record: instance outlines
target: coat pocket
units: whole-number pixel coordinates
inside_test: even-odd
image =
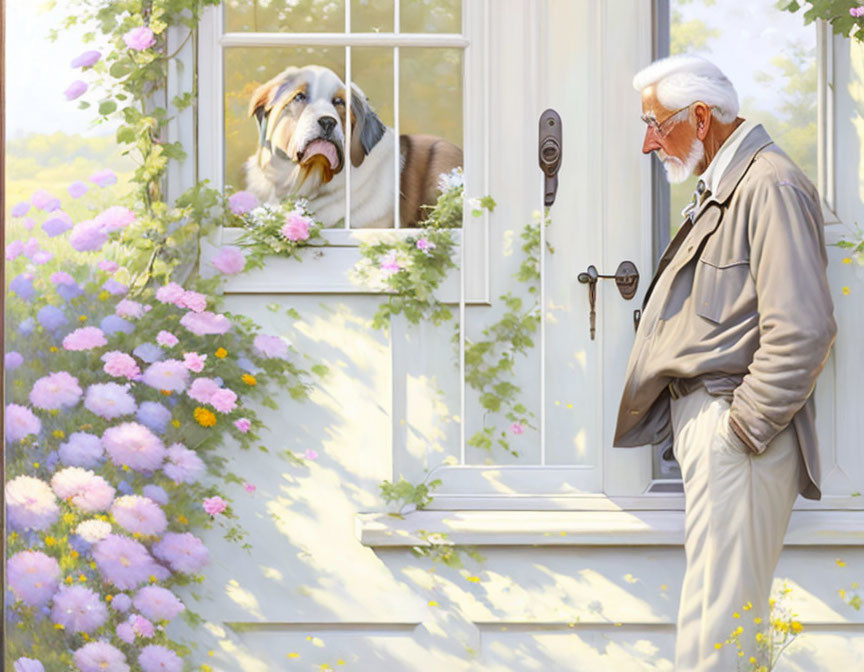
[[[716,323],[723,322],[748,300],[748,287],[753,288],[748,260],[717,265],[700,258],[697,263],[694,280],[694,310],[700,316]]]

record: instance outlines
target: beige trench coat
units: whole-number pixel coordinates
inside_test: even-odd
[[[837,328],[825,270],[827,265],[820,197],[812,183],[759,125],[746,136],[725,172],[716,194],[709,194],[696,213],[692,229],[683,241],[673,238],[650,285],[628,364],[613,445],[624,448],[658,443],[671,434],[668,384],[672,378],[702,377],[710,393],[731,397],[731,415],[757,453],[765,450],[771,440],[791,422],[806,466],[798,489],[806,499],[821,499],[821,480],[812,391],[835,338]]]

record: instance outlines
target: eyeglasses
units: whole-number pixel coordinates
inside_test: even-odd
[[[694,103],[691,103],[675,111],[666,118],[662,122],[658,122],[655,118],[650,117],[645,114],[641,115],[641,119],[649,128],[662,137],[669,131],[663,131],[663,127],[680,112],[690,107]]]

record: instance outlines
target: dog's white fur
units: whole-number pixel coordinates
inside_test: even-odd
[[[302,68],[288,68],[276,78],[291,78],[291,84],[306,83],[308,92],[305,106],[286,147],[282,148],[287,158],[261,147],[244,163],[248,188],[262,203],[278,203],[288,196],[308,198],[310,208],[325,226],[332,226],[345,216],[346,171],[350,168],[351,194],[350,228],[392,228],[394,211],[394,166],[395,130],[383,125],[384,132],[357,166],[351,165],[351,153],[345,143],[345,134],[339,113],[332,100],[337,91],[345,90],[345,84],[331,69],[312,65]],[[336,117],[337,123],[332,132],[332,139],[342,145],[343,165],[328,183],[323,180],[321,171],[314,170],[302,185],[297,186],[301,170],[297,154],[322,133],[318,119],[329,116]],[[280,110],[279,87],[270,103]],[[352,87],[361,101],[367,98],[358,86],[352,83]],[[363,111],[367,117],[375,113],[367,106]],[[400,155],[400,176],[404,165],[404,156]],[[359,129],[352,127],[352,142]],[[354,109],[354,114],[360,119],[360,110]],[[265,132],[272,134],[274,129],[265,127]],[[354,106],[358,99],[354,97],[350,103]],[[265,124],[272,121],[265,117]]]

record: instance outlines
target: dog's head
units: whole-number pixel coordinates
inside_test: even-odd
[[[328,182],[344,168],[346,112],[347,108],[345,83],[331,70],[322,66],[310,65],[301,68],[292,66],[256,89],[249,103],[248,114],[256,118],[259,129],[258,165],[263,169],[276,168],[283,174],[286,168],[296,168],[296,186],[303,184],[310,175],[317,174],[322,184]],[[351,111],[351,128],[352,140],[350,150],[351,163],[357,168],[384,134],[385,126],[369,105],[366,96],[356,84],[352,84]]]

